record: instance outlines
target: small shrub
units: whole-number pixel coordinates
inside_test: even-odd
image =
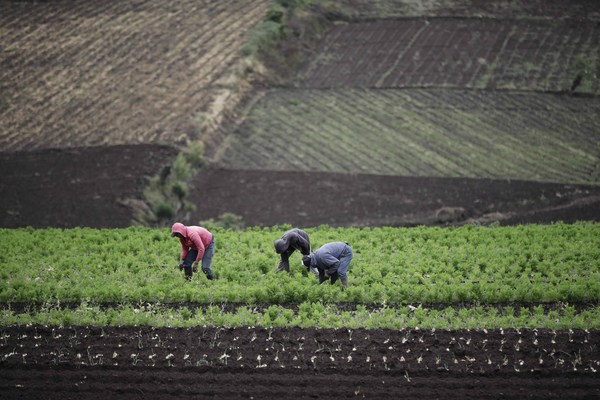
[[[205,165],[206,161],[204,157],[204,146],[202,142],[198,142],[190,145],[184,152],[184,156],[186,160],[190,163],[192,167],[200,168]]]
[[[314,2],[314,0],[278,0],[276,1],[281,7],[288,8],[302,8],[306,7]]]
[[[219,228],[229,230],[239,230],[244,228],[243,217],[233,213],[225,212],[219,216],[216,220],[211,218],[212,219],[204,220],[199,222],[200,225],[205,227],[210,230]]]
[[[156,217],[160,220],[167,220],[172,218],[174,214],[174,210],[172,205],[165,203],[161,203],[156,207],[155,212]]]
[[[183,154],[179,154],[176,158],[173,164],[172,171],[172,176],[174,180],[181,181],[185,181],[191,177],[193,173],[193,170],[191,165]]]
[[[267,12],[265,19],[265,21],[271,21],[280,24],[283,22],[284,13],[285,11],[283,7],[279,6],[275,6],[271,7]]]
[[[175,182],[172,186],[171,190],[174,195],[181,201],[187,194],[187,190],[186,185],[182,182]]]

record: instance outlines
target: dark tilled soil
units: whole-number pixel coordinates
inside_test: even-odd
[[[511,373],[493,375],[440,373],[434,372],[410,376],[362,371],[338,373],[323,373],[285,370],[255,371],[234,370],[219,368],[140,368],[94,367],[79,369],[61,367],[43,368],[25,366],[1,370],[0,386],[3,399],[104,399],[108,398],[129,399],[215,398],[222,399],[330,399],[348,398],[407,399],[591,399],[600,396],[597,374],[562,374]]]
[[[373,226],[456,225],[466,223],[490,223],[498,220],[502,224],[573,222],[579,220],[600,221],[600,187],[594,186],[479,179],[431,178],[304,172],[229,170],[207,168],[193,179],[190,186],[189,200],[198,208],[185,222],[194,223],[230,212],[240,215],[248,226],[269,226],[287,223],[298,226],[317,226],[323,224],[335,226]],[[131,225],[136,199],[140,199],[148,177],[158,174],[176,155],[176,149],[163,146],[138,145],[62,150],[52,150],[23,153],[0,153],[0,226],[9,228],[26,226],[39,227],[122,227]]]
[[[64,149],[17,153],[0,153],[0,226],[10,228],[27,226],[38,227],[74,227],[79,226],[102,227],[122,227],[131,225],[132,209],[126,205],[126,199],[140,199],[148,177],[158,174],[163,167],[170,164],[177,151],[171,147],[151,145],[128,145],[123,146]]]
[[[579,220],[600,221],[600,187],[591,186],[483,179],[405,177],[393,176],[299,172],[233,170],[212,169],[204,171],[194,179],[189,198],[198,206],[193,221],[213,218],[225,212],[241,215],[246,224],[268,226],[285,223],[297,226],[316,226],[322,224],[337,226],[370,226],[387,225],[400,226],[429,225],[454,225],[466,223],[490,223],[498,220],[501,224],[545,223],[557,221],[569,223]]]
[[[342,4],[346,6],[352,18],[381,18],[387,16],[419,15],[436,16],[483,17],[502,18],[528,17],[537,18],[554,18],[563,19],[567,18],[580,19],[600,19],[600,13],[597,0],[526,0],[516,2],[512,0],[481,0],[449,1],[436,1],[420,2],[416,5],[406,1],[379,1],[343,0]]]
[[[489,331],[372,330],[322,329],[202,328],[180,329],[137,327],[129,328],[52,328],[38,327],[3,327],[0,337],[0,389],[3,399],[22,398],[169,398],[181,396],[200,398],[326,398],[354,397],[383,398],[594,398],[600,395],[600,380],[597,372],[600,367],[600,331],[495,330]]]

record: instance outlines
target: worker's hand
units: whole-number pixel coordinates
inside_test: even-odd
[[[198,261],[195,261],[193,264],[193,272],[198,272]]]
[[[325,270],[324,273],[325,277],[328,278],[330,277],[330,274],[328,270]]]
[[[183,262],[184,261],[180,261],[179,265],[178,266],[181,272],[182,269],[183,270],[184,267]]]

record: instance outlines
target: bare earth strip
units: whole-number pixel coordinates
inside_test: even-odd
[[[133,213],[124,201],[128,199],[140,199],[148,178],[157,174],[163,167],[170,165],[177,152],[173,147],[145,145],[138,145],[63,149],[4,154],[0,152],[0,170],[2,174],[0,181],[0,226],[9,228],[21,226],[46,227],[73,227],[82,226],[107,227],[125,227],[131,225]]]
[[[268,1],[221,1],[217,2],[184,0],[172,1],[154,0],[145,2],[127,1],[107,1],[100,4],[85,1],[29,2],[2,2],[0,8],[0,151],[8,151],[121,144],[181,142],[186,138],[198,139],[203,134],[201,116],[211,112],[218,97],[234,89],[232,80],[246,35],[263,17]]]
[[[351,16],[355,19],[375,19],[394,18],[410,16],[445,16],[478,17],[512,18],[516,16],[531,18],[566,18],[596,20],[600,20],[600,10],[596,0],[571,0],[567,2],[563,0],[526,0],[522,1],[504,0],[374,0],[367,1],[356,0],[343,0],[344,4],[351,10]]]
[[[503,224],[565,222],[581,220],[600,221],[600,186],[480,179],[399,177],[391,176],[360,174],[250,170],[227,170],[210,168],[203,171],[190,182],[189,200],[198,208],[190,217],[191,222],[217,218],[224,212],[232,212],[241,216],[247,225],[271,226],[284,223],[300,226],[316,226],[326,223],[335,226],[426,225],[499,222]],[[40,227],[68,227],[87,226],[101,228],[130,226],[133,217],[132,204],[125,200],[140,199],[148,176],[154,176],[172,162],[177,150],[168,147],[137,145],[0,154],[0,193],[0,226],[9,228],[27,226]]]
[[[573,64],[578,57],[585,59],[594,72],[600,72],[600,31],[597,22],[565,20],[522,20],[431,18],[407,18],[394,20],[370,21],[338,25],[326,36],[320,49],[299,79],[299,86],[316,88],[363,87],[377,88],[402,87],[447,87],[552,91],[570,90],[578,73]],[[600,84],[597,79],[575,89],[589,93],[600,93]]]
[[[129,368],[107,367],[92,367],[84,368],[23,366],[0,370],[3,377],[0,381],[4,399],[105,399],[109,397],[123,399],[178,399],[185,397],[200,399],[228,398],[232,399],[266,398],[289,399],[336,399],[345,398],[412,399],[419,400],[427,398],[460,399],[473,398],[485,400],[503,398],[556,399],[589,399],[598,396],[598,378],[596,374],[558,373],[547,374],[527,373],[485,374],[457,374],[438,372],[411,375],[374,373],[363,371],[321,373],[309,371],[277,370],[259,370],[251,371],[228,368],[209,368],[205,367],[185,368],[157,368],[139,367]]]
[[[271,329],[246,327],[231,329],[204,327],[180,329],[138,327],[106,328],[69,327],[63,328],[34,326],[30,327],[3,327],[0,337],[0,388],[4,398],[81,398],[92,399],[114,395],[123,398],[168,398],[185,395],[203,398],[224,396],[228,398],[311,398],[358,397],[399,398],[497,398],[501,397],[552,398],[591,398],[600,395],[598,330],[577,330],[553,331],[532,329],[435,331],[416,329],[389,330],[305,329],[291,328]]]
[[[266,171],[262,170],[210,170],[202,171],[193,181],[193,188],[190,192],[190,200],[199,206],[192,216],[194,222],[217,217],[225,212],[232,212],[243,217],[244,222],[250,226],[270,226],[287,223],[297,226],[317,226],[321,224],[336,226],[401,226],[500,222],[504,224],[571,222],[582,220],[600,221],[600,186],[549,184],[521,181],[445,178],[424,178],[338,173]]]
[[[413,176],[513,179],[567,183],[600,184],[600,133],[597,128],[600,121],[600,100],[596,98],[517,92],[463,91],[431,88],[425,89],[371,90],[367,89],[313,90],[270,90],[255,104],[242,124],[225,142],[216,157],[218,163],[229,168],[342,172]]]

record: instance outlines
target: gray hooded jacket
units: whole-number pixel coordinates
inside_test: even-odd
[[[340,242],[332,242],[324,245],[310,255],[311,260],[310,263],[310,267],[316,268],[320,271],[327,271],[331,274],[336,272],[340,263],[340,258],[342,254],[346,249],[348,243]]]
[[[304,255],[310,254],[310,241],[307,233],[300,229],[294,228],[284,233],[281,239],[276,240],[274,243],[275,251],[279,254],[281,254],[283,259],[287,254],[287,258],[295,250],[299,251]]]

